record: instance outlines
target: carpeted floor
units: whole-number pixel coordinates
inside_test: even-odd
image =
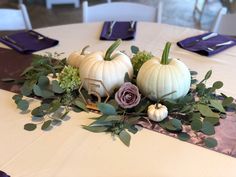
[[[214,19],[214,18],[218,11],[222,6],[219,0],[211,0],[207,5],[204,12],[202,19],[200,23],[193,18],[193,12],[194,8],[195,0],[162,0],[164,5],[163,6],[163,23],[171,24],[181,26],[209,30]],[[75,23],[81,22],[82,18],[82,8],[74,8],[73,5],[56,5],[50,10],[46,9],[45,5],[45,1],[39,0],[23,0],[26,5],[29,13],[33,28],[37,28],[57,25]],[[0,7],[13,7],[17,6],[17,0],[0,0]],[[156,0],[127,0],[133,2],[137,2],[153,6],[156,6],[158,1]],[[89,0],[89,5],[92,5],[106,2],[106,0]],[[112,0],[117,1],[119,0]]]

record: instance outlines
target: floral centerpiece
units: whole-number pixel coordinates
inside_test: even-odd
[[[41,105],[35,108],[31,111],[33,119],[40,121],[26,124],[24,127],[25,130],[31,131],[40,126],[43,131],[63,121],[70,111],[80,112],[83,111],[95,111],[101,115],[92,119],[95,121],[88,125],[82,125],[83,128],[92,132],[110,132],[113,136],[117,136],[125,145],[129,146],[131,137],[129,133],[137,133],[138,129],[137,125],[140,120],[144,120],[150,122],[154,122],[164,129],[177,135],[180,140],[187,141],[191,136],[182,129],[184,125],[190,126],[192,130],[211,136],[204,139],[205,146],[211,148],[217,146],[217,141],[212,136],[215,132],[214,126],[219,125],[219,120],[225,117],[227,109],[235,109],[234,99],[224,94],[218,95],[214,93],[224,85],[221,81],[215,81],[211,87],[205,86],[213,71],[208,71],[203,79],[199,83],[195,78],[197,72],[189,70],[185,64],[180,60],[175,58],[169,58],[171,43],[167,42],[161,58],[153,56],[150,52],[144,51],[140,51],[138,47],[132,46],[131,48],[133,55],[130,57],[122,52],[116,50],[122,40],[117,40],[105,53],[101,52],[85,52],[86,46],[81,52],[76,52],[71,54],[68,59],[58,60],[54,60],[52,56],[42,56],[33,60],[32,64],[22,73],[23,83],[20,94],[14,95],[13,98],[18,108],[23,111],[27,111],[29,106],[29,101],[23,96],[28,96],[37,98],[41,100]]]

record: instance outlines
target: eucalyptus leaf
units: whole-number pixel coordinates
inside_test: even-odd
[[[37,85],[34,85],[33,90],[35,95],[40,96],[42,96],[42,92],[41,88]]]
[[[209,138],[204,139],[204,144],[205,142],[206,147],[211,148],[213,148],[217,146],[217,140],[215,138],[207,137]]]
[[[136,46],[131,46],[131,51],[133,54],[137,54],[139,52],[139,48]]]
[[[119,137],[122,142],[127,146],[129,147],[131,138],[130,134],[126,131],[124,130],[123,130],[119,133]]]
[[[86,112],[90,112],[89,111],[84,103],[78,99],[77,98],[74,102],[75,105],[79,108]]]
[[[29,106],[29,102],[25,100],[21,100],[17,102],[17,107],[23,111],[26,111],[27,110]]]
[[[93,127],[89,126],[84,126],[86,125],[82,126],[83,128],[87,130],[95,133],[106,132],[107,131],[109,127],[99,126],[91,126]]]
[[[135,126],[136,125],[132,125],[128,127],[128,131],[134,134],[135,134],[139,131],[138,130]]]
[[[46,113],[40,108],[42,107],[38,107],[34,109],[31,111],[32,116],[38,117],[42,117],[46,115]]]
[[[98,103],[97,105],[99,110],[104,114],[107,115],[117,115],[116,109],[111,105],[110,104],[102,103]]]
[[[223,107],[221,102],[217,100],[210,100],[210,106],[211,106],[217,110],[223,113],[225,113],[225,111],[224,107]],[[209,117],[211,117],[210,115]]]
[[[106,117],[105,121],[121,121],[123,118],[123,116],[117,115],[110,115]]]
[[[44,88],[48,86],[49,84],[49,80],[47,76],[40,76],[38,80],[38,84],[37,84],[40,88]]]
[[[53,80],[52,83],[52,90],[55,94],[56,93],[60,94],[64,92],[64,91],[60,86],[58,82],[59,81]]]
[[[141,116],[136,116],[132,117],[128,117],[125,121],[125,123],[129,125],[130,126],[131,125],[135,125],[138,121],[138,120],[142,118]]]
[[[61,104],[59,100],[57,99],[55,100],[53,100],[50,105],[49,110],[48,108],[47,113],[52,113],[58,110],[61,106]]]
[[[112,105],[116,110],[120,107],[119,106],[115,99],[111,99],[106,103]]]
[[[206,74],[203,81],[204,81],[208,80],[211,76],[212,74],[212,70],[209,70]]]
[[[29,123],[24,125],[24,129],[28,131],[32,131],[36,129],[37,127],[37,125],[32,123]]]
[[[157,124],[161,125],[160,126],[168,131],[173,132],[178,132],[182,130],[182,129],[177,128],[173,125],[171,120],[165,119]]]
[[[146,111],[144,110],[148,110],[147,109],[150,104],[150,102],[146,97],[145,99],[141,99],[138,105],[134,108],[135,110],[135,112],[140,113]]]
[[[199,112],[195,112],[190,115],[191,116],[191,120],[198,119],[202,118],[201,117],[201,114]]]
[[[41,90],[41,92],[42,96],[41,94],[42,97],[48,99],[46,98],[50,98],[54,97],[54,93],[52,91],[48,90]]]
[[[15,95],[11,98],[15,101],[16,105],[21,99],[22,101],[23,95]]]
[[[234,100],[233,97],[227,97],[223,100],[222,105],[224,107],[226,107],[230,105],[233,101]]]
[[[42,130],[47,130],[50,126],[52,122],[52,120],[49,120],[45,121],[41,127]]]
[[[21,94],[25,96],[30,96],[28,95],[32,94],[33,85],[27,82],[25,82],[21,88],[20,91],[21,89]]]
[[[209,107],[209,106],[202,104],[198,104],[197,107],[199,111],[203,116],[208,117],[218,117],[219,119],[219,114],[213,112]]]
[[[181,130],[182,128],[182,124],[180,120],[173,118],[171,121],[172,125],[177,129]]]
[[[184,132],[180,132],[179,134],[178,132],[178,139],[183,140],[181,141],[186,141],[190,139],[190,135]]]
[[[218,89],[222,88],[223,86],[223,82],[219,81],[216,81],[215,83],[214,81],[213,88]]]
[[[198,119],[193,119],[192,123],[191,121],[191,126],[192,130],[197,131],[198,131],[202,129],[202,121]]]
[[[215,134],[215,130],[213,125],[209,122],[208,121],[204,121],[203,124],[201,131],[205,134],[207,135],[211,135]]]
[[[213,117],[206,117],[205,116],[204,121],[208,121],[209,122],[213,125],[215,125],[219,124],[219,118]]]

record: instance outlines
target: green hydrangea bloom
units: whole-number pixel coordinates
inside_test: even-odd
[[[79,75],[79,69],[78,69],[74,67],[69,65],[70,66],[65,66],[61,73],[59,75],[59,84],[61,88],[62,88],[68,93],[78,88],[81,83],[81,81]]]
[[[134,74],[137,76],[139,70],[143,64],[144,63],[148,60],[152,58],[153,56],[150,52],[144,51],[139,51],[138,53],[134,55],[131,61],[132,61],[133,69],[134,67]]]

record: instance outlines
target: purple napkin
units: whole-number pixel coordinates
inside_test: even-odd
[[[8,175],[4,172],[0,170],[0,177],[11,177]]]
[[[31,30],[27,31],[23,31],[12,34],[11,35],[3,36],[0,37],[0,42],[1,42],[21,53],[28,54],[41,50],[57,45],[60,42],[57,40],[55,40],[47,37],[35,31]]]
[[[212,33],[206,33],[204,34],[188,38],[178,42],[177,45],[182,48],[187,50],[190,51],[197,53],[201,55],[210,56],[216,54],[233,46],[236,44],[236,39],[233,38],[229,36],[223,35],[218,34],[218,35],[209,39],[205,40],[201,40],[203,37],[208,35]],[[228,45],[218,46],[216,47],[217,44],[221,44],[229,41],[233,41],[232,43]],[[200,40],[201,41],[195,42],[198,40]],[[214,50],[212,50],[208,49],[210,48]]]
[[[132,21],[125,21],[121,22],[116,21],[114,25],[110,36],[109,33],[109,29],[112,22],[110,21],[106,22],[104,22],[103,28],[100,36],[100,40],[115,40],[119,39],[126,40],[131,40],[135,38],[137,22],[134,22],[133,28],[131,28]]]

